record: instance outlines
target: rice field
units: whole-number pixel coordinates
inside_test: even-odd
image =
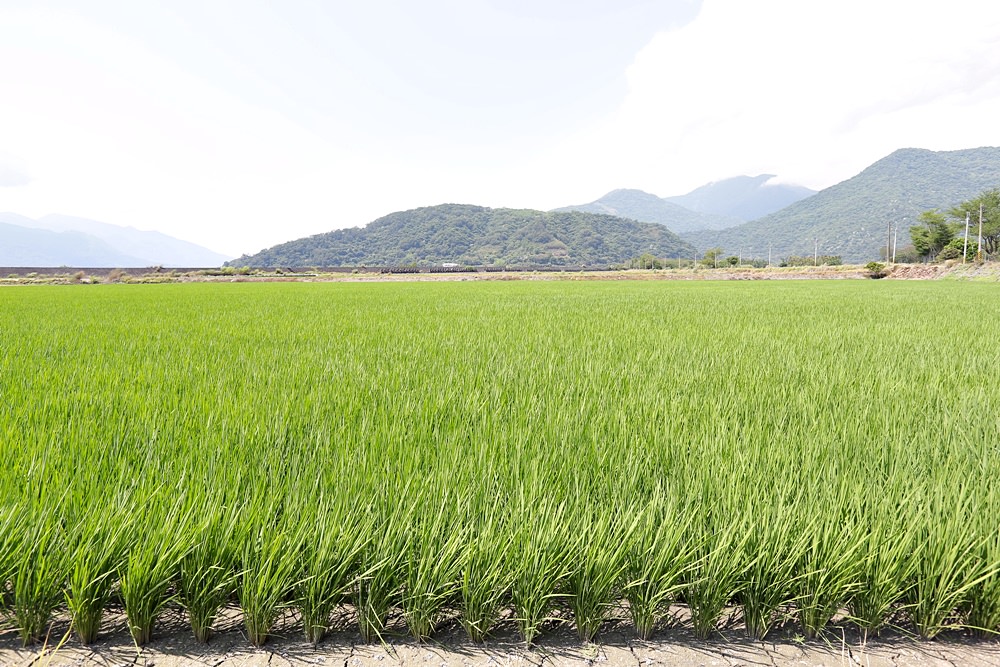
[[[705,639],[734,618],[753,639],[792,627],[807,640],[845,622],[873,635],[889,625],[928,639],[955,627],[986,635],[1000,630],[1000,403],[1000,295],[994,285],[969,283],[807,282],[629,283],[216,284],[8,288],[0,291],[0,571],[3,620],[26,644],[41,641],[55,618],[70,618],[77,642],[95,642],[110,608],[123,609],[136,644],[155,640],[157,619],[167,607],[183,609],[198,640],[208,641],[221,609],[238,604],[249,642],[263,645],[279,619],[293,612],[306,641],[317,643],[345,616],[364,641],[379,641],[393,618],[416,638],[429,639],[443,623],[458,623],[477,641],[511,618],[524,642],[536,642],[556,618],[574,625],[583,641],[595,640],[609,615],[627,614],[640,638],[679,623]]]

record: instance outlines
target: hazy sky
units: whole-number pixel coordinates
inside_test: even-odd
[[[667,196],[734,175],[766,173],[818,189],[844,180],[897,148],[957,149],[1000,144],[1000,4],[979,0],[341,0],[0,0],[0,210],[36,217],[56,212],[169,233],[236,256],[299,237],[368,222],[392,211],[447,202],[544,209],[590,201],[615,188],[632,187]]]

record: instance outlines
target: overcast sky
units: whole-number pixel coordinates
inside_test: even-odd
[[[235,256],[298,237],[365,223],[393,211],[448,202],[545,209],[594,200],[612,189],[630,186],[667,197],[734,175],[776,174],[780,180],[820,189],[850,177],[901,146],[944,150],[1000,145],[1000,3],[971,0],[289,0],[0,0],[0,210],[35,217],[56,212],[168,233]]]

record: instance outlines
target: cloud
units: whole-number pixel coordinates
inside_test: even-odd
[[[31,182],[31,178],[26,174],[0,164],[0,187],[15,187],[27,185]]]
[[[32,179],[20,161],[10,156],[0,153],[0,187],[15,187],[27,185],[32,181]]]
[[[850,176],[895,149],[910,146],[941,150],[1000,144],[996,121],[1000,114],[1000,5],[963,0],[946,3],[913,3],[888,0],[845,0],[835,3],[806,3],[799,0],[706,0],[697,19],[680,29],[659,34],[639,53],[628,71],[629,91],[615,117],[587,141],[616,156],[635,185],[670,195],[713,180],[739,174],[771,173],[814,187],[825,187]]]

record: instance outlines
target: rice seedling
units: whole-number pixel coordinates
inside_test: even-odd
[[[238,561],[236,547],[238,536],[238,510],[209,501],[205,507],[205,515],[197,526],[187,528],[193,536],[193,546],[180,560],[177,584],[179,601],[187,612],[193,633],[199,642],[206,643],[211,638],[213,625],[222,608],[236,591]]]
[[[321,641],[331,626],[331,617],[334,610],[345,598],[355,584],[358,576],[365,574],[358,571],[360,556],[373,530],[369,516],[356,516],[347,503],[340,500],[333,503],[322,502],[314,508],[316,513],[303,516],[302,525],[305,531],[300,552],[301,570],[296,588],[295,600],[301,615],[306,639],[315,646]]]
[[[0,509],[0,614],[8,611],[11,605],[11,592],[9,585],[15,571],[21,543],[24,533],[23,525],[24,515],[16,505],[11,504]]]
[[[299,534],[293,531],[278,518],[251,528],[245,538],[243,550],[240,557],[237,591],[248,639],[253,646],[261,647],[267,641],[280,614],[292,604],[291,595],[296,585],[297,561],[293,556],[299,551]]]
[[[186,522],[180,512],[183,501],[167,501],[159,491],[148,497],[132,517],[128,529],[131,539],[127,544],[118,575],[120,592],[130,633],[136,646],[143,646],[151,640],[157,616],[172,598],[169,590],[176,577],[180,562],[189,549],[190,536],[183,531]],[[152,523],[146,511],[157,518]]]
[[[744,550],[748,535],[736,523],[719,526],[703,525],[701,534],[695,532],[694,541],[697,546],[692,555],[691,565],[685,573],[683,595],[691,613],[691,621],[695,635],[701,639],[706,639],[716,630],[727,607],[740,592],[748,562]]]
[[[401,600],[403,615],[410,633],[417,641],[425,641],[432,635],[446,605],[456,597],[461,566],[463,532],[451,505],[448,495],[444,492],[419,499],[408,533],[409,543],[403,567],[403,585]]]
[[[781,610],[794,599],[797,579],[800,575],[797,569],[807,547],[806,533],[797,529],[794,516],[788,507],[778,503],[767,503],[757,495],[753,495],[752,505],[746,511],[744,530],[748,536],[745,551],[748,563],[738,597],[742,610],[748,638],[758,641],[764,640],[781,615]]]
[[[668,614],[669,604],[676,599],[683,587],[687,571],[692,565],[694,543],[689,538],[688,530],[692,515],[679,509],[676,503],[659,488],[645,507],[636,510],[638,524],[627,541],[622,589],[636,634],[642,639],[649,639],[662,619]]]
[[[629,508],[606,506],[602,509],[586,508],[569,516],[570,543],[569,550],[571,568],[566,580],[569,602],[580,639],[585,642],[593,641],[611,609],[618,601],[620,581],[628,564],[628,547],[641,514]]]
[[[799,569],[794,588],[798,618],[803,634],[807,639],[816,637],[839,611],[843,609],[859,586],[860,572],[859,554],[863,554],[863,549],[868,536],[856,533],[851,525],[844,520],[844,514],[839,511],[835,498],[828,497],[823,500],[828,512],[805,518],[797,528],[807,536],[798,565]]]
[[[900,511],[916,501],[907,493],[901,491],[900,495],[890,495],[892,506],[881,498],[865,506],[860,515],[854,519],[854,531],[867,536],[863,551],[859,555],[859,583],[848,604],[851,621],[861,629],[865,642],[870,634],[877,636],[882,628],[889,622],[894,610],[906,596],[916,562],[913,555],[920,550],[915,541],[917,524],[908,522],[909,515]],[[899,507],[894,504],[900,499],[906,499]]]
[[[382,640],[390,611],[398,602],[403,583],[403,563],[409,543],[407,532],[411,518],[409,505],[402,493],[397,507],[386,507],[382,501],[367,510],[374,516],[373,533],[368,536],[360,553],[358,574],[352,595],[358,619],[359,632],[363,642],[368,643]]]
[[[993,484],[988,484],[989,491],[983,496],[981,508],[975,515],[976,533],[982,537],[974,554],[973,576],[977,583],[968,592],[966,598],[967,625],[978,636],[983,638],[994,636],[1000,632],[1000,533],[995,528],[995,518],[1000,510],[1000,495]],[[990,461],[984,468],[982,475],[995,479],[995,461]],[[980,483],[987,485],[985,478]]]
[[[501,616],[503,606],[512,585],[512,574],[508,567],[511,556],[510,529],[498,508],[494,504],[486,513],[474,515],[475,519],[467,519],[462,547],[459,589],[460,622],[470,640],[477,642],[484,641]]]
[[[511,562],[512,572],[511,597],[515,612],[518,630],[525,644],[530,645],[541,632],[543,623],[548,620],[557,600],[565,596],[562,590],[570,571],[568,559],[570,539],[567,530],[567,517],[565,503],[549,498],[522,498],[512,517],[513,528]]]
[[[46,637],[53,614],[63,599],[63,584],[66,566],[65,539],[57,514],[52,507],[36,509],[29,519],[18,545],[11,574],[11,604],[19,635],[24,646],[42,641]]]
[[[127,511],[121,504],[112,504],[105,508],[105,513],[89,513],[73,527],[67,539],[68,578],[65,593],[66,604],[72,618],[72,626],[80,642],[85,645],[92,643],[98,638],[104,611],[111,597],[116,580],[116,574],[123,564],[122,559],[126,543]]]
[[[975,524],[970,513],[968,493],[962,487],[925,489],[925,502],[916,518],[918,522],[917,539],[921,547],[917,555],[907,599],[907,608],[917,634],[924,639],[932,639],[948,628],[956,628],[962,625],[956,616],[976,586],[988,579],[991,573],[976,567],[976,557],[984,540],[969,528]]]

